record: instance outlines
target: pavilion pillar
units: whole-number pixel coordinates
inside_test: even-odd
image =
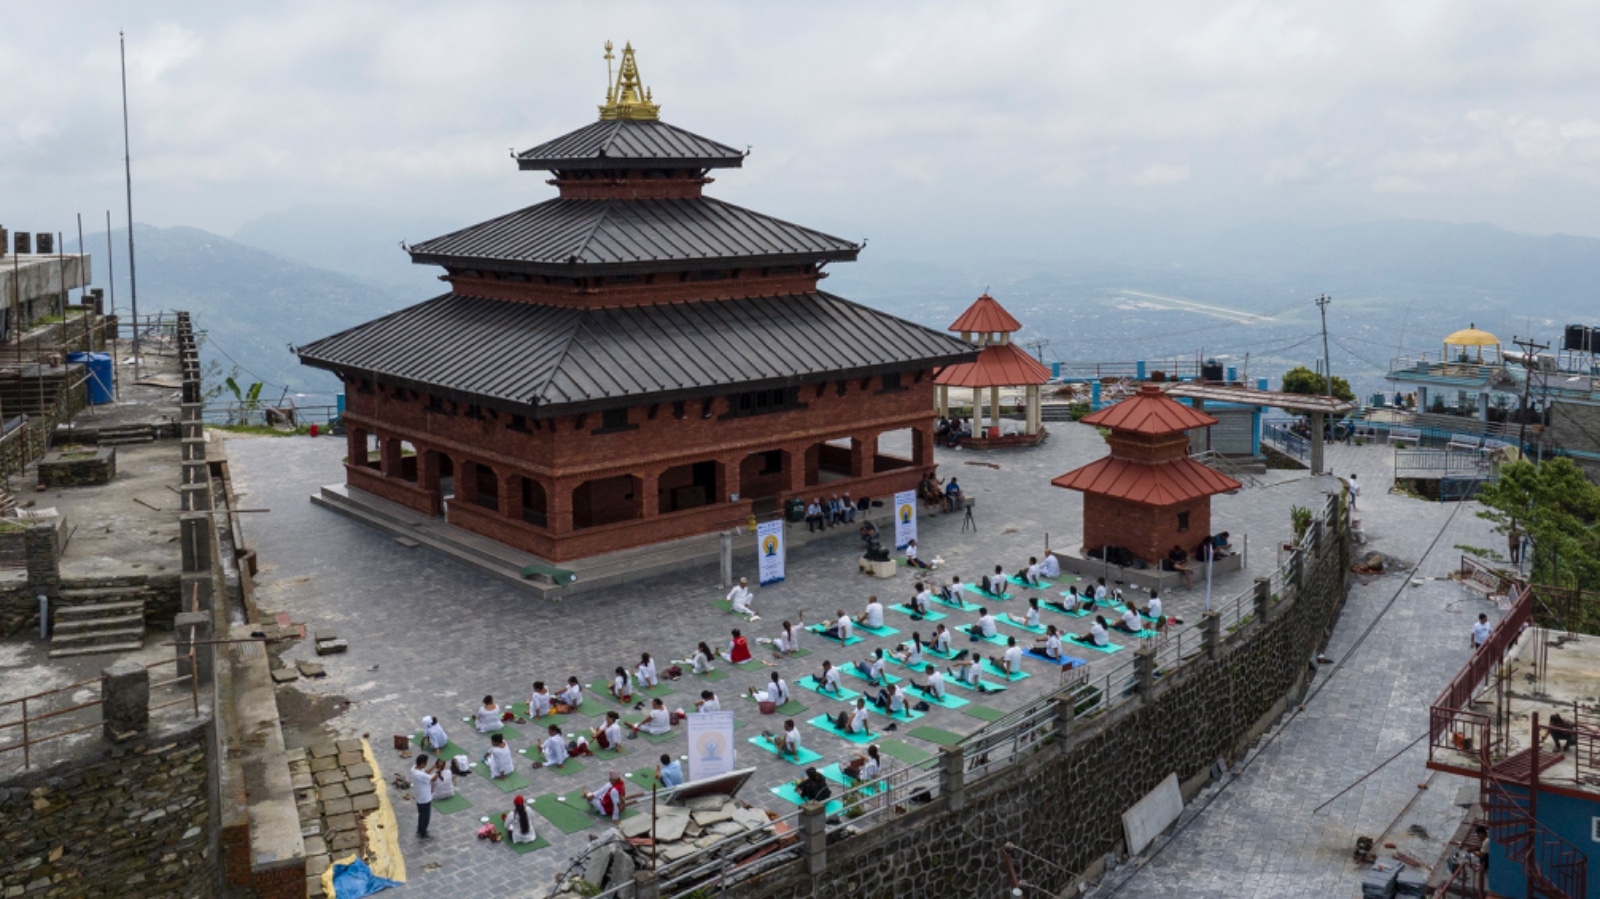
[[[429,493],[435,504],[440,498],[440,488],[439,481],[440,475],[439,454],[419,447],[417,456],[418,476],[418,485]]]
[[[1203,452],[1209,449],[1209,429],[1195,428],[1189,432],[1189,451],[1191,455]],[[1205,407],[1204,399],[1196,397],[1191,399],[1191,408],[1203,412]]]
[[[368,431],[363,428],[350,428],[347,432],[347,461],[350,466],[365,467],[368,461]]]
[[[1485,392],[1481,392],[1477,394],[1477,420],[1481,423],[1487,423],[1489,403],[1489,395]]]
[[[789,494],[794,495],[803,493],[806,488],[807,466],[807,448],[804,444],[783,450],[784,470],[786,478],[786,489]]]
[[[912,428],[912,457],[913,465],[917,467],[924,467],[930,465],[934,457],[934,436],[931,428]]]
[[[982,437],[982,424],[983,392],[981,387],[972,387],[973,397],[972,402],[971,429],[974,437]]]
[[[455,498],[468,504],[476,504],[477,498],[477,464],[460,457],[453,457],[454,466],[454,492]]]
[[[1324,458],[1325,442],[1324,435],[1325,413],[1320,411],[1313,411],[1310,416],[1311,443],[1310,456],[1310,467],[1312,475],[1320,475],[1324,473]]]
[[[1040,426],[1040,402],[1041,390],[1039,385],[1027,385],[1025,393],[1026,397],[1025,434],[1032,437],[1038,433]]]
[[[938,415],[942,418],[948,418],[949,412],[949,389],[947,385],[939,385],[937,388],[938,392],[937,407]]]
[[[573,494],[577,485],[568,481],[554,480],[547,485],[547,527],[552,534],[557,536],[569,534],[573,531]]]
[[[877,449],[877,434],[864,437],[860,436],[851,436],[850,477],[855,478],[860,478],[872,472],[872,459]]]
[[[659,480],[661,469],[653,468],[640,473],[637,477],[640,500],[640,517],[646,519],[657,517],[660,511]]]
[[[1000,421],[1000,395],[998,386],[992,386],[990,389],[990,427],[994,429],[998,432]]]
[[[722,459],[717,461],[717,495],[715,501],[721,503],[733,501],[733,497],[741,492],[740,475],[740,459]]]
[[[522,475],[514,473],[508,473],[501,476],[497,481],[499,514],[504,518],[518,521],[522,520],[523,514],[521,481]]]
[[[382,440],[381,447],[381,469],[384,476],[388,478],[400,479],[403,474],[402,443],[401,439],[389,437]]]

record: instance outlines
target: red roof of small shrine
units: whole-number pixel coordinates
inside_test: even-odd
[[[1179,432],[1197,427],[1206,427],[1219,423],[1214,417],[1186,406],[1166,396],[1158,385],[1144,384],[1136,395],[1081,419],[1082,423],[1119,431],[1148,435],[1158,435]]]
[[[1052,376],[1050,370],[1017,346],[1009,344],[992,344],[984,348],[976,361],[948,366],[940,370],[935,378],[935,384],[957,387],[1000,387],[1043,384]]]
[[[1015,332],[1022,329],[1022,325],[1012,316],[993,298],[984,293],[947,329],[956,332],[976,332],[980,333]]]
[[[1158,507],[1168,506],[1238,489],[1242,486],[1238,481],[1188,458],[1182,458],[1158,464],[1145,464],[1108,456],[1053,479],[1051,483],[1055,486]]]

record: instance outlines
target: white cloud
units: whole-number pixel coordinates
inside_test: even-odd
[[[1187,181],[1190,176],[1189,165],[1153,164],[1142,171],[1131,179],[1131,183],[1143,186],[1168,185]]]

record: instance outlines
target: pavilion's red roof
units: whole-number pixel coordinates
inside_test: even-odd
[[[956,387],[1000,387],[1043,384],[1052,376],[1050,370],[1017,346],[1009,344],[992,344],[984,348],[975,362],[955,364],[941,369],[935,377],[935,384]]]
[[[1186,457],[1157,464],[1145,464],[1108,456],[1055,478],[1051,483],[1055,486],[1158,507],[1164,507],[1238,489],[1242,486],[1238,481]]]
[[[975,332],[982,333],[1005,332],[1015,332],[1022,329],[1022,325],[993,298],[984,293],[947,329],[956,332]]]
[[[1144,384],[1136,395],[1081,419],[1082,423],[1119,431],[1148,435],[1159,435],[1179,432],[1193,428],[1210,426],[1219,423],[1214,417],[1186,406],[1166,396],[1158,385]]]

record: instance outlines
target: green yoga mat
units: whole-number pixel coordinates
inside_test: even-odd
[[[1012,594],[995,594],[984,590],[974,584],[964,584],[963,589],[967,592],[973,593],[988,599],[998,601],[1009,601],[1015,598]]]
[[[980,607],[976,604],[967,602],[958,598],[958,600],[954,602],[946,600],[940,596],[934,595],[933,602],[963,611],[975,611]]]
[[[910,696],[917,700],[924,701],[932,705],[955,709],[968,705],[969,700],[953,695],[947,691],[944,699],[937,699],[914,688],[908,691]]]
[[[1026,679],[1032,676],[1027,671],[1019,671],[1008,676],[1003,668],[994,664],[991,660],[985,659],[982,664],[982,668],[986,673],[1005,680],[1014,682]]]
[[[1027,625],[1025,621],[1012,619],[1008,613],[997,616],[997,623],[1016,628],[1033,634],[1044,635],[1047,633],[1047,627],[1040,625]]]
[[[494,786],[504,793],[511,793],[526,789],[532,785],[527,776],[518,771],[514,771],[503,778],[497,779],[490,777],[486,766],[481,763],[473,763],[472,767],[475,773],[480,775],[484,781]]]
[[[610,760],[615,759],[622,755],[623,751],[620,747],[609,749],[600,749],[596,748],[591,743],[591,753],[594,758],[605,760]]]
[[[822,754],[803,746],[799,747],[796,758],[791,758],[780,754],[776,745],[769,741],[764,736],[757,735],[748,738],[747,742],[775,756],[788,763],[802,766],[809,765],[823,758]]]
[[[922,615],[922,620],[933,622],[941,621],[949,617],[945,614],[931,609],[928,612]],[[897,604],[888,607],[891,611],[895,611],[907,616],[912,616],[916,613],[902,605]]]
[[[664,683],[659,683],[653,687],[645,688],[640,688],[636,681],[634,689],[652,698],[661,698],[673,693],[672,687]]]
[[[817,681],[813,675],[805,675],[797,682],[798,686],[815,692],[822,696],[852,702],[861,697],[860,693],[841,686],[840,691],[837,695],[831,692],[822,692],[817,689]]]
[[[570,776],[583,771],[585,767],[581,761],[570,757],[560,767],[543,766],[544,756],[539,746],[535,745],[519,751],[519,753],[533,762],[541,764],[540,770],[547,772],[555,776]]]
[[[638,732],[638,737],[653,744],[666,742],[674,738],[678,734],[674,729],[661,734],[654,734],[643,732]],[[624,725],[636,724],[644,720],[646,716],[641,714],[623,716],[622,721]],[[624,739],[628,738],[626,733]]]
[[[428,754],[432,758],[452,759],[459,755],[471,755],[452,739],[441,749],[437,751],[424,747],[423,736],[420,732],[413,736],[412,743],[416,752]]]
[[[1029,589],[1048,589],[1054,586],[1053,582],[1041,580],[1036,584],[1031,584],[1013,575],[1006,577],[1007,582],[1013,585]]]
[[[836,638],[827,636],[824,628],[820,625],[807,627],[806,630],[823,638],[837,643],[842,642],[842,645],[849,646],[864,642],[864,638],[855,635],[853,631],[850,637],[844,641],[840,641]]]
[[[548,847],[551,843],[543,836],[537,834],[535,841],[524,843],[513,843],[510,837],[505,819],[499,818],[498,814],[491,815],[502,837],[502,843],[520,855]],[[530,824],[534,824],[533,829],[537,833],[539,829],[530,818]]]
[[[805,801],[800,797],[793,783],[787,783],[780,786],[770,788],[771,793],[797,806],[805,806]],[[844,808],[843,801],[831,799],[825,805],[825,814],[830,817],[840,814]]]
[[[712,669],[704,673],[695,675],[705,681],[710,682],[720,681],[728,677],[727,671],[719,669]]]
[[[470,808],[473,804],[458,792],[447,799],[436,799],[431,803],[433,812],[446,815],[453,814]]]
[[[511,726],[505,725],[496,733],[500,733],[508,744],[522,742],[525,738],[521,731]],[[492,738],[492,734],[484,734],[485,738]]]
[[[515,703],[510,708],[518,718],[526,719],[525,726],[529,726],[541,733],[545,732],[549,725],[554,724],[565,730],[569,718],[574,715],[550,714],[537,718],[529,718],[529,703]]]
[[[882,626],[874,628],[867,625],[858,623],[853,627],[857,630],[863,631],[878,637],[888,637],[897,635],[900,633],[896,628],[886,626]]]
[[[1008,638],[998,633],[993,636],[979,636],[978,640],[984,642],[1003,647],[1008,645]],[[966,629],[967,626],[963,626],[955,631],[956,635],[957,646],[962,639],[971,644],[973,634]]]
[[[733,665],[743,671],[751,671],[760,670],[766,666],[766,663],[759,659],[753,658]]]
[[[933,758],[934,754],[895,739],[884,739],[877,744],[881,754],[898,760],[908,765],[917,766]]]
[[[583,797],[581,791],[574,787],[572,794],[565,794],[565,802],[558,800],[557,794],[548,794],[528,800],[528,804],[538,813],[558,829],[567,834],[574,834],[586,830],[599,821],[599,816],[589,810],[588,802]]]
[[[1109,643],[1105,646],[1099,646],[1095,645],[1091,642],[1086,642],[1070,637],[1067,639],[1063,640],[1063,648],[1070,647],[1086,649],[1107,654],[1115,653],[1125,648],[1119,644],[1113,642]]]
[[[652,767],[647,767],[623,775],[630,781],[645,791],[649,791],[661,785]]]
[[[853,743],[860,744],[872,743],[876,736],[870,733],[862,733],[858,734],[841,731],[835,728],[830,718],[826,714],[809,720],[811,725]]]
[[[848,664],[840,667],[840,669],[845,675],[853,678],[871,683],[863,673],[853,664]],[[883,683],[892,684],[898,683],[903,679],[885,672],[883,676]]]
[[[976,704],[972,704],[962,709],[962,713],[986,722],[993,722],[998,720],[1008,713],[1001,710]]]
[[[791,699],[776,707],[775,714],[790,716],[798,715],[806,711],[807,707],[792,698]],[[744,696],[746,700],[754,702],[759,702],[758,698],[746,693]]]
[[[927,741],[942,746],[954,746],[959,744],[963,738],[962,735],[929,726],[920,726],[908,732],[907,736]]]
[[[631,708],[633,704],[639,702],[642,697],[642,691],[635,691],[632,702],[624,703],[609,692],[610,680],[591,683],[587,686],[590,693],[613,705],[625,708]]]

